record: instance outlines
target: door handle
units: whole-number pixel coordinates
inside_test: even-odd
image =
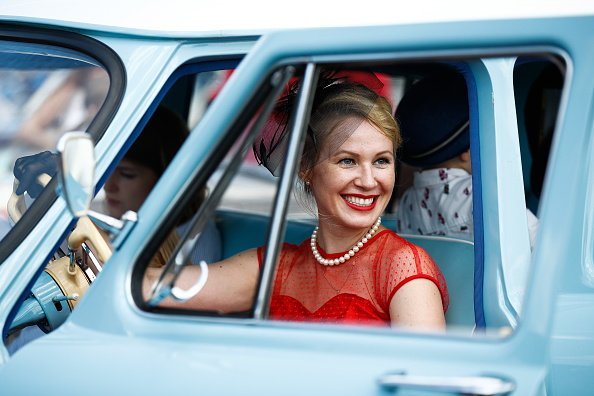
[[[483,396],[498,395],[507,395],[515,390],[515,383],[509,380],[493,376],[478,376],[450,377],[428,376],[409,375],[402,373],[397,373],[393,374],[386,374],[379,379],[379,385],[384,388],[390,390],[402,389],[404,388],[413,390],[438,392],[447,393],[457,393],[465,395],[479,395]]]

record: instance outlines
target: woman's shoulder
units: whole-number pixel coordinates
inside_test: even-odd
[[[387,228],[383,228],[377,235],[379,238],[384,240],[384,244],[389,248],[398,249],[410,249],[417,245],[415,245],[398,234],[394,231]]]
[[[284,242],[282,245],[282,252],[285,253],[299,253],[305,250],[309,250],[310,248],[310,239],[308,238],[299,243],[300,244],[295,244],[288,242]]]
[[[291,261],[293,258],[298,257],[303,255],[303,250],[305,247],[309,247],[309,240],[305,240],[300,245],[296,245],[288,242],[283,242],[280,254],[281,262]],[[261,246],[255,249],[257,259],[260,266],[263,264],[264,254],[267,246]]]
[[[384,251],[393,255],[400,254],[411,254],[423,261],[432,260],[428,253],[424,249],[389,229],[384,229],[378,236],[385,238],[384,247]]]
[[[309,238],[298,245],[291,243],[287,242],[283,242],[281,248],[281,254],[285,255],[288,254],[295,254],[301,252],[305,247],[309,247]],[[265,250],[267,246],[261,246],[257,248],[257,253],[260,258],[262,257]]]

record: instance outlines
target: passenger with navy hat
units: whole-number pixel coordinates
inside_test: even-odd
[[[400,125],[403,142],[401,152],[401,161],[418,169],[413,175],[413,185],[404,192],[397,209],[397,231],[402,233],[428,235],[441,235],[460,238],[473,241],[472,171],[470,149],[469,109],[467,87],[464,77],[459,73],[452,71],[426,77],[414,84],[405,94],[397,108],[396,118]],[[538,222],[535,216],[527,210],[530,239],[532,247]]]

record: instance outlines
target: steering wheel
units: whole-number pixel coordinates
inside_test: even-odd
[[[19,180],[15,177],[13,184],[13,190],[7,202],[7,209],[9,216],[14,223],[18,222],[21,218],[23,214],[27,209],[25,200],[24,193],[19,195],[17,192],[19,185]],[[40,184],[44,186],[50,182],[51,178],[48,174],[44,173],[38,176],[37,179]]]

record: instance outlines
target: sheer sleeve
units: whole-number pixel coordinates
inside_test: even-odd
[[[438,266],[425,250],[395,235],[401,241],[391,240],[388,239],[386,245],[390,244],[391,246],[385,246],[377,265],[382,268],[377,273],[380,284],[387,285],[387,287],[377,287],[376,290],[379,294],[378,299],[381,305],[385,307],[389,306],[391,300],[395,294],[403,285],[412,280],[422,278],[432,281],[438,288],[441,296],[444,312],[446,311],[449,303],[449,297],[445,280]]]

